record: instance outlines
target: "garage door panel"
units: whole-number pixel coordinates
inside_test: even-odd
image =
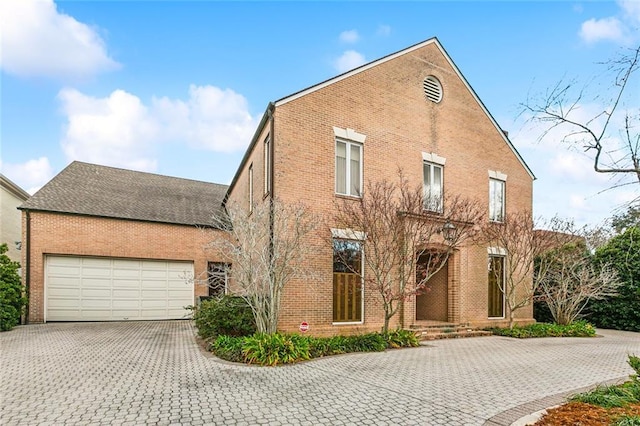
[[[87,277],[86,276],[81,279],[81,286],[84,288],[111,288],[111,280],[103,278]]]
[[[113,298],[122,299],[130,298],[132,299],[136,299],[140,297],[140,293],[139,289],[114,288],[113,287],[112,294]]]
[[[77,277],[81,275],[81,268],[78,266],[68,265],[70,266],[64,265],[51,265],[49,268],[49,272],[54,274],[60,277],[64,276],[73,277]]]
[[[112,294],[111,289],[107,288],[82,288],[80,292],[81,297],[86,298],[111,298]]]
[[[47,321],[95,321],[149,319],[174,319],[183,318],[190,313],[182,308],[193,303],[193,284],[185,282],[185,276],[193,276],[193,264],[189,262],[145,261],[133,259],[89,258],[58,256],[47,256],[46,263]]]
[[[111,308],[112,303],[111,299],[103,299],[83,298],[81,301],[81,310],[92,309],[97,309],[95,308],[107,310]]]

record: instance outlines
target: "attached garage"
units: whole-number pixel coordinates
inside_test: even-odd
[[[104,321],[183,319],[190,313],[183,307],[194,304],[194,287],[193,282],[194,270],[192,262],[165,261],[67,256],[56,256],[48,255],[45,260],[45,276],[46,310],[45,321]]]

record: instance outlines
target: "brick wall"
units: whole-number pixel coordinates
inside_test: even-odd
[[[220,231],[209,229],[200,229],[193,226],[187,226],[102,218],[30,211],[30,281],[29,322],[38,323],[44,321],[44,260],[46,255],[69,255],[163,260],[190,261],[194,263],[195,283],[195,296],[206,295],[208,290],[204,282],[206,278],[207,262],[222,261],[216,249],[206,247],[210,241],[225,237]],[[23,212],[23,240],[26,245],[26,213]],[[23,265],[26,265],[27,249],[23,246]]]
[[[431,43],[305,94],[276,103],[274,146],[274,195],[285,203],[303,201],[321,218],[316,234],[308,239],[315,252],[305,266],[315,272],[316,278],[291,282],[284,293],[279,328],[294,332],[302,321],[309,322],[313,334],[342,334],[379,330],[383,322],[383,313],[379,295],[365,286],[364,322],[357,325],[332,325],[332,270],[331,221],[335,206],[335,137],[333,127],[352,129],[367,136],[363,146],[363,168],[364,182],[370,179],[396,179],[399,167],[414,186],[421,184],[423,177],[422,152],[433,153],[445,158],[444,177],[444,193],[478,198],[488,213],[489,170],[506,174],[506,212],[532,210],[532,178],[504,139],[502,132],[496,127],[438,47]],[[506,320],[488,319],[488,300],[487,247],[467,245],[455,253],[448,265],[448,312],[450,321],[480,326],[506,324]],[[423,81],[429,74],[437,77],[443,87],[443,100],[438,104],[425,100]],[[261,189],[262,151],[262,140],[269,128],[265,128],[250,157],[254,165],[254,184]],[[415,321],[415,299],[406,302],[404,308],[391,322],[393,328],[403,318],[405,327]],[[232,200],[246,200],[246,163],[232,194]],[[532,308],[528,307],[516,313],[516,320],[523,322],[532,321]]]

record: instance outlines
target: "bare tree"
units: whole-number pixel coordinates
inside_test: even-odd
[[[430,278],[445,266],[452,252],[479,229],[473,225],[482,221],[483,211],[477,201],[453,196],[440,199],[434,204],[431,199],[426,203],[422,187],[412,188],[400,171],[398,182],[383,181],[368,181],[363,194],[357,199],[341,199],[336,202],[336,210],[333,223],[348,230],[359,231],[365,238],[363,246],[365,271],[350,270],[364,277],[365,285],[378,293],[384,310],[383,333],[388,330],[390,321],[405,301],[425,288]],[[426,204],[432,207],[436,205],[441,212],[430,213],[424,210]],[[344,258],[343,264],[349,269],[352,262]]]
[[[496,275],[495,280],[504,297],[508,316],[510,329],[514,324],[514,314],[520,309],[532,304],[535,288],[533,281],[534,271],[534,258],[543,251],[544,239],[539,238],[539,234],[534,231],[534,219],[531,211],[521,211],[521,212],[505,214],[502,222],[491,222],[486,225],[479,237],[479,241],[495,249],[497,254],[504,256],[501,268],[492,268]]]
[[[293,278],[307,278],[311,273],[305,265],[310,253],[310,247],[306,240],[316,227],[317,221],[304,204],[286,205],[276,199],[270,203],[265,203],[255,206],[251,212],[236,205],[227,205],[227,213],[213,218],[217,227],[226,230],[228,238],[218,238],[211,242],[210,246],[219,250],[227,263],[231,265],[230,276],[238,295],[245,299],[253,311],[258,331],[271,334],[276,332],[280,313],[282,295],[285,287]]]
[[[597,88],[598,92],[588,96],[595,85],[588,85],[577,91],[577,83],[573,81],[561,81],[543,95],[535,99],[529,99],[523,106],[525,111],[533,115],[533,120],[547,124],[546,129],[541,138],[546,137],[554,128],[564,130],[562,141],[581,148],[593,155],[593,167],[596,172],[635,176],[640,184],[640,113],[637,81],[632,81],[640,67],[640,45],[617,58],[607,62],[608,89]],[[580,118],[580,111],[589,101],[603,106],[600,111],[587,118]],[[609,89],[611,94],[607,96]]]
[[[603,299],[617,294],[617,289],[621,284],[614,269],[608,264],[596,266],[593,262],[588,240],[592,232],[588,229],[574,230],[571,222],[556,220],[552,224],[560,231],[547,231],[539,235],[543,237],[545,251],[537,256],[535,280],[536,286],[536,299],[544,302],[548,307],[556,323],[564,325],[570,324],[578,318],[587,305],[589,301]]]

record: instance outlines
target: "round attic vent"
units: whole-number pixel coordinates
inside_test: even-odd
[[[424,79],[423,84],[424,91],[426,96],[427,100],[431,101],[435,103],[439,103],[442,99],[442,87],[439,81],[435,76],[429,76]]]

